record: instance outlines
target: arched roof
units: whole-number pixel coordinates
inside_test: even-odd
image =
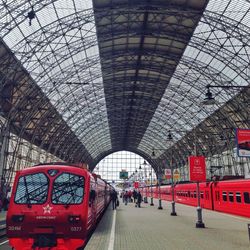
[[[206,85],[249,85],[250,31],[250,3],[246,0],[228,0],[222,1],[208,0],[132,0],[93,0],[93,7],[91,1],[69,0],[40,1],[14,0],[0,2],[0,59],[1,109],[3,116],[7,118],[13,132],[64,160],[73,161],[86,161],[92,168],[106,155],[121,150],[127,150],[140,154],[153,164],[151,154],[153,149],[159,149],[157,156],[170,156],[174,151],[176,158],[183,160],[193,149],[194,140],[199,144],[204,154],[208,155],[222,150],[220,146],[211,149],[211,145],[216,143],[221,134],[231,137],[234,127],[249,127],[250,89],[216,89],[211,90],[219,102],[212,107],[201,106]],[[166,144],[167,134],[169,130],[173,133],[175,144]]]

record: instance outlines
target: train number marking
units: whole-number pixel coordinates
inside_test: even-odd
[[[8,230],[11,231],[21,231],[21,226],[8,226]]]
[[[82,227],[70,227],[70,231],[75,232],[77,232],[82,231]]]

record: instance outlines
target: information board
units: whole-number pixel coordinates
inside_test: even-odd
[[[188,157],[189,169],[189,173],[190,181],[200,182],[201,181],[206,181],[206,170],[205,157],[203,156],[190,156]]]

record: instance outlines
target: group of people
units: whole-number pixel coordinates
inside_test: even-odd
[[[122,198],[124,203],[125,203],[126,206],[128,202],[133,202],[137,204],[135,206],[140,208],[141,207],[142,197],[141,193],[139,191],[133,190],[133,193],[130,189],[129,191],[123,191],[121,195]]]
[[[124,204],[126,205],[130,202],[134,202],[136,207],[140,208],[141,206],[142,199],[142,195],[141,195],[140,191],[133,190],[133,193],[131,190],[127,191],[124,190],[121,194],[120,196],[122,199]],[[118,195],[117,191],[113,190],[110,195],[111,195],[112,207],[114,211],[119,205],[119,203]]]

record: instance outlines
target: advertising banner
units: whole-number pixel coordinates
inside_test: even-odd
[[[180,179],[180,173],[178,169],[174,169],[173,173],[173,177],[174,181],[179,181]]]
[[[236,135],[237,151],[237,155],[240,157],[250,157],[250,129],[236,129]]]
[[[198,182],[202,181],[206,181],[206,170],[205,157],[203,156],[190,156],[188,157],[189,169],[189,173],[190,181]]]
[[[171,179],[171,169],[165,169],[165,178],[167,179]]]

